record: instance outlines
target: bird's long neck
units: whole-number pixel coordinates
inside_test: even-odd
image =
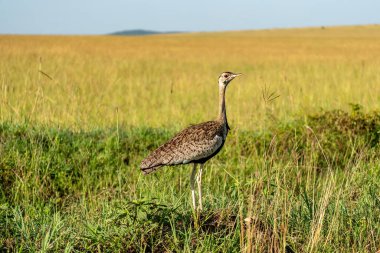
[[[225,97],[226,85],[222,84],[219,84],[219,108],[218,121],[219,121],[224,124],[228,124],[227,121],[226,108],[225,101]]]

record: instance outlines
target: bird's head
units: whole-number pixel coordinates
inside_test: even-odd
[[[223,85],[226,86],[236,77],[242,75],[241,73],[236,74],[231,72],[223,72],[219,77],[219,85]]]

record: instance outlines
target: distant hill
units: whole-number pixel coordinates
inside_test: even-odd
[[[180,33],[182,32],[175,31],[161,32],[149,30],[137,29],[133,30],[126,30],[115,32],[108,35],[110,35],[135,36],[147,35],[162,34],[169,34]]]

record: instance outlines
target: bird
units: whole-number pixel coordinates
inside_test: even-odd
[[[223,147],[228,133],[230,129],[227,118],[225,97],[226,89],[230,82],[236,77],[242,75],[241,73],[233,73],[228,71],[221,73],[218,79],[219,91],[219,110],[217,119],[190,126],[181,131],[168,141],[150,153],[146,158],[142,160],[140,167],[141,171],[146,175],[155,171],[164,166],[172,166],[193,163],[193,168],[190,176],[190,180],[192,203],[193,211],[202,211],[202,173],[204,165],[207,161],[216,155]],[[195,186],[195,181],[197,182],[198,190],[198,207],[196,203]],[[197,167],[198,163],[201,166],[197,174]]]

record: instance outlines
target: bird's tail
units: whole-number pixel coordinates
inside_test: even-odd
[[[142,167],[140,168],[144,175],[150,174],[151,173],[155,171],[161,167],[162,167],[160,164],[159,166],[149,167]]]
[[[159,168],[163,166],[161,157],[158,155],[158,151],[156,150],[155,150],[147,157],[141,162],[140,167],[141,171],[146,175],[153,172]]]

